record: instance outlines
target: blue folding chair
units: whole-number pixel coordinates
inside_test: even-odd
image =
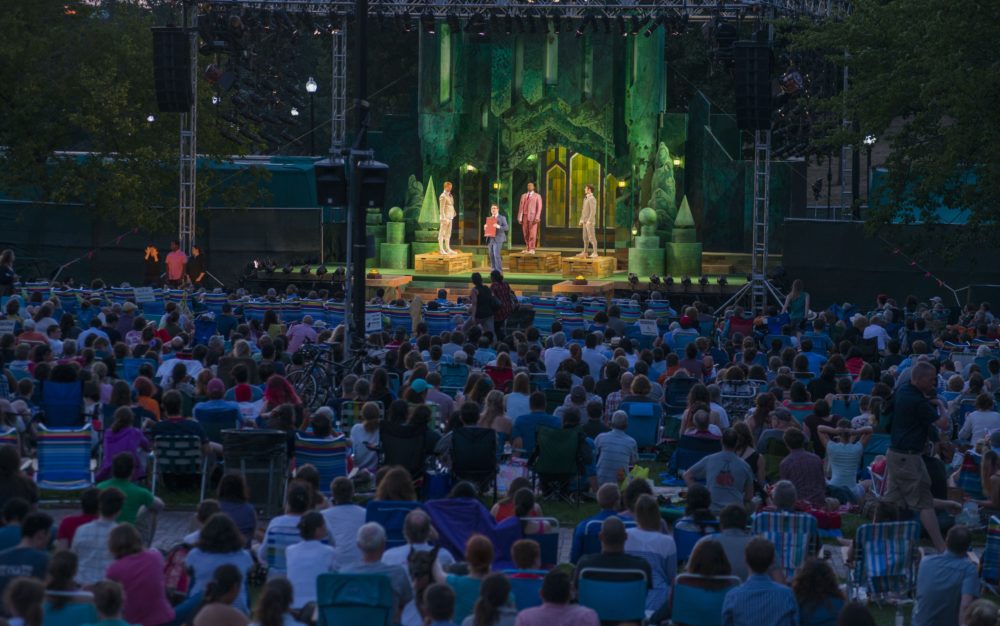
[[[421,507],[420,502],[402,501],[390,501],[370,500],[366,506],[366,522],[378,522],[384,529],[386,533],[386,549],[390,548],[405,545],[406,541],[403,535],[403,527],[406,515],[411,511]]]
[[[317,609],[319,626],[339,626],[349,624],[372,626],[390,626],[393,622],[395,610],[393,592],[388,575],[324,573],[317,577]]]
[[[587,567],[580,571],[578,578],[578,599],[580,604],[594,610],[602,622],[608,621],[612,622],[631,621],[642,623],[645,618],[645,604],[648,585],[646,573],[639,569],[618,569]]]
[[[699,382],[693,378],[682,378],[674,377],[667,380],[664,389],[664,402],[670,415],[683,412],[687,407],[688,396],[692,387]]]
[[[77,430],[53,430],[39,423],[37,435],[37,455],[34,479],[40,489],[60,491],[74,491],[90,488],[93,484],[93,474],[91,463],[92,431],[89,424]]]
[[[265,561],[270,574],[283,576],[287,575],[286,550],[288,546],[300,543],[302,539],[297,524],[269,526],[265,534],[264,542],[264,551]]]
[[[194,341],[198,345],[207,345],[212,336],[217,333],[217,325],[215,319],[203,316],[195,321]]]
[[[728,592],[740,585],[742,580],[735,576],[704,576],[693,574],[679,574],[674,582],[671,609],[672,623],[687,626],[721,626],[723,603]]]
[[[548,573],[547,570],[505,570],[504,573],[511,587],[511,594],[514,599],[515,607],[519,611],[543,604],[540,593],[544,576]]]
[[[42,385],[41,408],[44,412],[44,422],[48,428],[78,428],[82,422],[82,411],[83,405],[81,382],[61,382],[45,381]]]
[[[347,475],[347,453],[349,442],[343,437],[331,440],[308,438],[296,433],[295,458],[296,469],[308,464],[314,466],[318,471],[320,478],[320,491],[329,496],[332,482],[335,478]]]
[[[683,563],[687,561],[696,543],[703,537],[707,535],[717,534],[719,532],[717,523],[705,522],[703,524],[705,532],[674,527],[673,534],[677,551],[678,563]]]
[[[649,402],[622,402],[618,409],[625,411],[628,416],[628,421],[626,433],[635,439],[639,448],[651,448],[656,446],[658,442],[662,419],[662,408],[659,403]]]
[[[228,409],[205,409],[195,405],[193,412],[193,416],[196,421],[201,424],[209,440],[215,443],[222,444],[222,431],[229,429],[239,428],[240,416],[240,412],[238,406]]]
[[[460,363],[441,363],[439,366],[439,372],[441,376],[441,387],[442,391],[453,396],[464,388],[469,375],[469,369],[468,365]]]
[[[585,524],[580,556],[588,554],[596,554],[601,552],[601,548],[599,534],[604,520],[591,520]],[[620,519],[626,529],[636,527],[635,521],[628,519]]]
[[[703,458],[721,450],[721,441],[712,439],[705,439],[682,435],[668,465],[668,471],[672,474],[681,474]]]
[[[541,524],[542,532],[536,533],[525,533],[524,538],[533,539],[539,544],[541,561],[543,566],[554,566],[559,563],[559,550],[560,526],[559,519],[552,517],[525,517],[520,519],[525,523],[537,523]]]

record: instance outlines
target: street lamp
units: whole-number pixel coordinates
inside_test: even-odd
[[[866,199],[869,207],[871,206],[870,193],[872,174],[872,167],[871,160],[873,145],[877,142],[877,137],[873,134],[869,134],[864,137],[863,142],[866,147],[867,169],[866,192]]]
[[[305,86],[310,98],[310,155],[315,155],[315,132],[314,109],[314,97],[317,90],[318,86],[314,78],[310,76],[307,81]]]

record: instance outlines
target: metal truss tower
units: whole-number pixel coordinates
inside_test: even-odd
[[[341,149],[345,146],[346,124],[347,78],[347,42],[346,23],[341,28],[332,34],[331,54],[332,64],[331,96],[332,102],[330,155],[339,156]]]
[[[189,111],[180,115],[179,170],[179,223],[178,240],[182,250],[189,255],[195,243],[196,224],[197,109],[198,71],[198,40],[196,7],[185,1],[182,10],[183,25],[189,37],[190,53],[190,78],[193,97]]]

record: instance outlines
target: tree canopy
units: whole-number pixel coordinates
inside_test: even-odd
[[[859,145],[863,136],[872,135],[889,144],[887,201],[873,208],[868,217],[871,230],[890,223],[921,221],[927,224],[941,223],[934,210],[941,205],[968,211],[968,227],[961,229],[922,228],[918,245],[951,254],[977,246],[997,244],[1000,239],[1000,202],[1000,106],[1000,53],[996,45],[996,5],[980,1],[956,3],[943,0],[854,0],[851,15],[813,25],[795,41],[797,46],[825,51],[834,63],[848,63],[850,80],[847,92],[826,102],[827,108],[838,110],[846,106],[847,118],[858,121],[855,130],[834,132],[827,138],[835,144],[845,141]]]

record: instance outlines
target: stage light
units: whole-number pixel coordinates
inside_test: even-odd
[[[331,11],[330,16],[330,30],[331,34],[341,33],[342,27],[341,16],[335,11]]]
[[[704,287],[708,285],[709,283],[709,279],[707,275],[702,275],[699,279],[699,284]]]
[[[728,282],[727,278],[724,276],[720,276],[717,281],[718,285],[723,286],[727,286]]]
[[[637,275],[634,273],[628,273],[628,281],[633,291],[638,289],[638,284],[639,280]]]
[[[682,162],[683,161],[679,158],[676,158],[676,156],[673,160],[673,165],[676,166],[681,166]]]
[[[212,104],[215,105],[219,104],[221,102],[221,98],[217,95],[213,95],[211,99]]]
[[[413,28],[413,20],[411,14],[407,11],[405,11],[401,14],[397,15],[397,24],[401,24],[403,32],[407,33],[412,32]]]
[[[656,286],[660,286],[661,280],[659,276],[655,274],[649,276],[649,281],[650,285]]]
[[[617,184],[618,187],[620,188],[624,188],[627,186],[627,182],[624,180],[619,180]]]
[[[460,23],[458,16],[453,14],[449,14],[446,19],[449,26],[450,31],[452,34],[456,33],[461,32],[461,28]]]
[[[592,30],[596,30],[597,26],[596,21],[596,17],[593,15],[586,15],[583,19],[578,27],[576,28],[575,35],[577,38],[581,38],[585,33],[589,24]]]
[[[300,270],[300,275],[305,275],[309,274],[310,270],[308,265],[304,265]]]
[[[320,264],[317,268],[315,272],[316,276],[322,276],[326,274],[327,273],[327,269],[325,265],[324,264]]]
[[[872,134],[869,134],[864,137],[863,141],[866,146],[871,146],[875,144],[877,140],[876,136]]]
[[[670,286],[674,284],[674,278],[670,275],[668,274],[664,279],[664,283],[668,286]]]
[[[501,187],[501,183],[497,181],[496,181],[492,183],[492,188],[495,190],[499,190]]]
[[[424,33],[430,35],[434,35],[436,31],[436,21],[433,15],[429,12],[424,12],[420,19]]]
[[[293,266],[290,261],[283,267],[282,268],[282,273],[287,274],[291,274],[293,270]]]
[[[474,165],[470,164],[466,164],[464,168],[466,172],[473,173],[477,171],[477,169]]]
[[[475,32],[478,36],[483,37],[486,33],[486,24],[484,16],[482,13],[475,13],[470,19],[467,24],[465,29],[467,33]]]
[[[660,24],[664,22],[666,18],[662,15],[660,15],[648,26],[644,34],[645,37],[651,37],[652,34]]]
[[[538,156],[536,153],[531,153],[533,154],[530,154],[526,157],[528,161],[532,162],[536,160],[537,160]]]
[[[511,15],[507,15],[504,20],[504,31],[506,35],[510,36],[513,32],[513,19]]]
[[[691,286],[692,282],[690,277],[686,275],[684,275],[681,280],[681,284],[685,287],[687,287]]]
[[[318,88],[318,85],[312,76],[310,76],[307,81],[305,85],[306,91],[311,94],[316,92]]]
[[[151,114],[147,115],[146,120],[149,123],[154,123],[156,119],[154,114]]]
[[[298,108],[294,107],[292,107],[290,113],[291,117],[297,117],[299,116],[299,112]]]
[[[627,37],[628,31],[625,20],[624,16],[620,15],[617,18],[619,33],[623,36]]]
[[[642,26],[650,19],[647,17],[641,18],[637,15],[633,15],[632,18],[631,29],[631,33],[633,36],[638,35],[642,28]]]
[[[556,34],[560,33],[561,29],[561,19],[558,13],[551,15],[550,18],[552,25],[552,32]]]
[[[631,229],[631,233],[634,237],[635,236],[639,233],[637,226],[633,225]]]

